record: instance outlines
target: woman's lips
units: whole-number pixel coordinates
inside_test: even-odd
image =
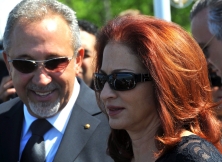
[[[121,107],[113,106],[107,106],[107,114],[111,117],[112,117],[122,112],[125,108]]]

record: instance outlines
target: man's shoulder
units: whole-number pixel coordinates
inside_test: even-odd
[[[21,102],[20,98],[18,97],[15,98],[10,100],[2,103],[0,105],[0,114],[4,113],[8,111],[15,105],[19,102]]]

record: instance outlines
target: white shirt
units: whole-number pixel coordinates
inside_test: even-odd
[[[77,98],[80,90],[80,86],[76,78],[75,81],[75,88],[74,86],[72,95],[67,104],[63,109],[54,116],[46,119],[50,122],[53,127],[44,135],[45,144],[46,156],[46,162],[52,162],[60,144],[62,138],[68,122],[74,105]],[[27,109],[26,105],[25,104],[23,108],[24,110],[24,115],[23,128],[21,136],[20,147],[20,157],[21,159],[22,152],[27,142],[31,136],[31,132],[29,128],[33,121],[35,121],[37,118],[30,115]]]

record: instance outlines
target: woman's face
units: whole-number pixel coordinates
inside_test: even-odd
[[[154,90],[152,81],[148,81],[144,82],[139,82],[134,89],[123,91],[118,91],[111,89],[108,83],[106,82],[100,94],[100,98],[104,104],[106,112],[109,117],[109,122],[110,126],[114,129],[123,129],[131,131],[137,131],[143,129],[147,127],[156,120],[159,120],[157,113],[156,108],[154,97]],[[103,54],[103,58],[102,63],[101,72],[107,75],[118,72],[129,72],[137,74],[145,74],[149,71],[143,67],[141,62],[131,50],[130,48],[125,45],[119,43],[111,42],[106,45]]]

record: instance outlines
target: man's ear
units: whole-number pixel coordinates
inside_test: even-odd
[[[3,54],[3,58],[9,73],[10,75],[10,66],[8,61],[8,57],[5,51],[3,51],[2,54]]]
[[[80,69],[81,68],[84,56],[84,50],[81,46],[78,50],[78,52],[76,58],[76,65],[75,66],[76,74],[78,74]]]

